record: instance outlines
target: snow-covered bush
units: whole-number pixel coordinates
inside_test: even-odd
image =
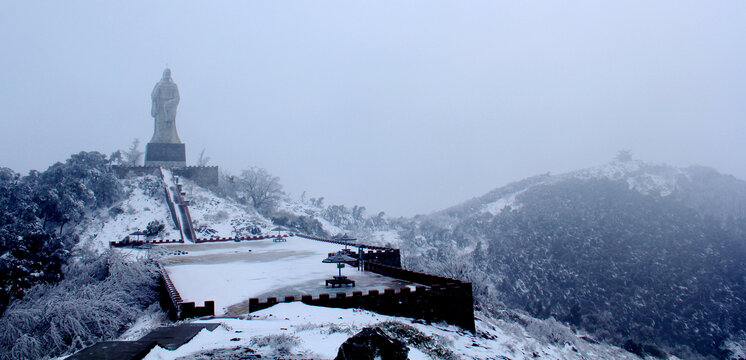
[[[738,334],[735,334],[723,342],[722,349],[728,352],[729,359],[746,359],[746,331],[741,330]]]
[[[155,236],[161,233],[165,228],[165,224],[157,220],[154,220],[147,224],[146,230],[147,236]]]
[[[162,180],[158,177],[153,175],[148,175],[146,176],[140,176],[136,178],[131,179],[130,181],[135,181],[138,188],[142,189],[146,196],[156,198],[164,195],[163,184]]]
[[[37,284],[54,283],[61,278],[61,270],[69,251],[78,241],[77,235],[62,230],[70,229],[90,211],[111,205],[123,195],[122,186],[108,166],[108,161],[104,155],[96,152],[81,152],[72,156],[63,163],[59,162],[51,166],[45,172],[33,171],[23,177],[7,168],[0,168],[0,315],[12,300],[23,296],[26,290]]]
[[[452,341],[436,335],[432,336],[428,336],[412,326],[396,321],[387,321],[376,324],[376,327],[380,329],[389,336],[400,341],[409,346],[412,346],[436,359],[451,360],[456,360],[459,358],[447,347],[452,345]]]
[[[533,319],[530,320],[526,327],[526,331],[534,338],[545,344],[561,345],[575,345],[577,338],[573,332],[566,326],[560,323],[553,318],[550,318],[545,320]]]
[[[251,344],[260,348],[267,347],[269,350],[268,356],[285,356],[291,354],[293,348],[301,342],[297,337],[285,334],[272,334],[270,335],[251,338]]]
[[[272,215],[271,219],[274,224],[298,231],[306,234],[325,237],[330,235],[323,229],[322,224],[316,219],[310,216],[297,215],[284,211],[279,211]]]
[[[0,320],[0,360],[21,359],[37,359],[49,356],[56,356],[79,350],[98,341],[114,338],[136,319],[137,315],[158,300],[158,273],[154,264],[146,261],[129,262],[114,254],[106,253],[102,255],[86,254],[74,258],[64,271],[65,279],[54,285],[40,285],[31,289],[24,298],[11,304]]]

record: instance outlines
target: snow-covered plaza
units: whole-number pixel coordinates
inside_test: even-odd
[[[295,296],[298,300],[303,295],[335,294],[339,292],[350,294],[355,291],[383,290],[387,288],[397,289],[408,286],[412,288],[417,284],[387,277],[347,266],[341,272],[356,282],[356,286],[332,288],[325,285],[325,280],[339,273],[335,265],[321,262],[329,255],[345,248],[341,245],[290,236],[285,242],[275,242],[271,239],[235,242],[169,245],[162,246],[169,254],[161,260],[183,300],[200,304],[211,300],[215,302],[215,315],[248,313],[248,299],[274,297],[282,299],[286,296]]]

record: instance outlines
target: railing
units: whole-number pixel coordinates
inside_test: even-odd
[[[165,180],[165,174],[163,173],[163,169],[159,167],[159,172],[161,176],[161,180],[164,185],[165,195],[167,204],[173,221],[180,234],[180,238],[184,241],[184,236],[179,218],[176,212],[175,206],[170,193],[168,185]]]
[[[120,247],[135,246],[139,246],[147,244],[165,244],[184,243],[184,239],[159,239],[161,240],[155,239],[157,240],[127,240],[116,242],[118,241],[110,241],[110,247]]]
[[[348,242],[339,240],[329,239],[312,236],[298,233],[292,235],[313,240],[336,244],[343,245],[360,248],[364,248],[378,250],[399,250],[397,249],[389,248],[381,246],[361,244],[356,243],[352,242]]]
[[[204,238],[195,240],[196,243],[221,242],[235,241],[233,242],[241,241],[246,241],[259,240],[273,238],[282,237],[284,238],[290,235],[282,234],[284,235],[262,235],[250,236],[228,237]]]

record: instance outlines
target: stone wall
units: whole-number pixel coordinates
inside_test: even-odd
[[[203,306],[196,306],[194,302],[184,302],[171,280],[168,274],[162,265],[158,264],[161,276],[162,286],[160,305],[168,313],[169,317],[173,321],[196,317],[209,316],[215,315],[214,305],[214,301],[205,301]]]
[[[174,168],[171,169],[172,173],[176,176],[182,177],[193,181],[203,187],[210,188],[217,187],[219,183],[219,168],[216,166],[186,166],[188,167]]]
[[[299,299],[289,296],[280,300],[271,296],[261,303],[256,297],[249,300],[249,313],[271,307],[279,302],[291,302],[299,300],[306,304],[318,306],[341,308],[356,308],[368,310],[385,315],[406,317],[422,319],[428,322],[444,321],[449,324],[474,332],[475,328],[473,312],[473,303],[471,283],[458,282],[445,285],[417,286],[414,292],[410,288],[392,289],[385,289],[382,294],[377,290],[371,290],[364,294],[362,291],[356,291],[350,296],[343,292],[339,292],[333,295],[327,294],[320,294],[317,298],[306,294]]]
[[[216,166],[188,166],[186,167],[176,167],[170,169],[174,175],[188,179],[205,188],[213,188],[218,186],[219,182],[219,168]],[[160,171],[158,166],[126,166],[112,165],[112,169],[119,178],[125,178],[129,176],[138,176],[151,175],[160,176]]]
[[[160,177],[161,175],[159,167],[155,166],[128,166],[112,165],[111,168],[114,173],[120,178],[126,178],[132,176],[139,176],[152,175]]]
[[[422,319],[428,322],[441,321],[458,326],[466,330],[475,331],[472,284],[454,279],[402,269],[401,267],[378,263],[371,256],[369,261],[364,261],[364,270],[373,272],[385,276],[419,284],[413,292],[410,288],[392,289],[385,289],[382,294],[377,290],[370,290],[367,294],[357,290],[350,296],[342,292],[337,293],[332,296],[328,294],[320,294],[317,298],[307,294],[300,298],[301,302],[311,305],[342,308],[358,308],[373,311],[381,314]],[[258,298],[250,298],[249,303],[249,313],[273,306],[279,302],[289,302],[300,300],[291,296],[280,300],[274,297],[267,298],[265,302],[260,302]],[[368,254],[377,255],[384,259],[393,260],[394,253],[398,257],[398,249],[390,249],[364,252],[364,257]]]

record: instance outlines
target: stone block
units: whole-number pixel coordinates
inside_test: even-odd
[[[145,166],[182,167],[186,167],[186,161],[185,144],[181,143],[149,143],[146,145]]]

